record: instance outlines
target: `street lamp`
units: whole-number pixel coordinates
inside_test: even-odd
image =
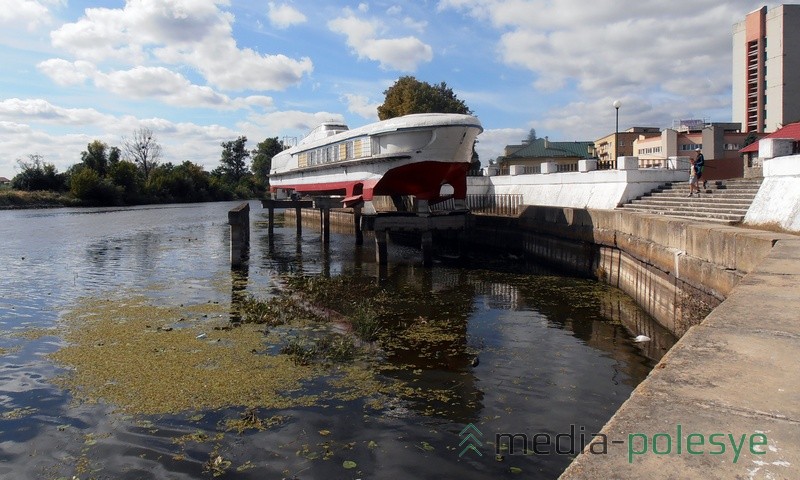
[[[619,113],[619,109],[621,105],[621,100],[615,100],[612,105],[615,109],[616,113],[615,136],[614,146],[614,156],[613,161],[616,162],[618,155],[618,147]]]

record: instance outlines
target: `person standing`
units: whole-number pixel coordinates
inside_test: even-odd
[[[699,184],[702,179],[703,190],[706,190],[707,180],[703,179],[704,161],[704,157],[702,153],[701,148],[696,148],[696,157],[694,163],[698,185],[698,195],[699,193]]]
[[[699,188],[697,183],[698,179],[697,176],[696,163],[694,159],[690,159],[689,177],[689,181],[690,191],[688,197],[692,197],[696,189],[699,198],[700,194]]]

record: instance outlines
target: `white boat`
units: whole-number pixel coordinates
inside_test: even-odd
[[[475,138],[483,129],[478,119],[472,115],[431,113],[407,115],[378,122],[351,130],[345,125],[338,123],[324,123],[313,130],[295,146],[273,156],[270,174],[270,188],[276,198],[284,198],[291,193],[344,196],[345,205],[353,205],[363,201],[369,211],[374,195],[402,196],[413,195],[418,201],[433,202],[440,200],[443,185],[452,186],[452,197],[458,201],[466,198],[466,176],[471,162]]]

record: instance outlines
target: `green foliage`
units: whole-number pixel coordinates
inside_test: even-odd
[[[126,203],[135,203],[138,198],[140,190],[141,178],[138,168],[134,163],[127,161],[118,161],[110,164],[109,172],[108,176],[115,185],[121,187],[123,193],[124,199]]]
[[[258,144],[256,149],[251,152],[252,158],[251,170],[255,176],[255,181],[261,184],[265,187],[269,187],[268,179],[272,158],[287,147],[276,137],[266,139]]]
[[[394,85],[385,91],[385,101],[378,109],[379,118],[382,120],[415,113],[448,113],[471,114],[472,112],[463,101],[457,98],[452,89],[447,86],[445,82],[435,85],[431,85],[426,82],[421,82],[412,76],[404,76],[397,80]]]
[[[107,152],[108,146],[104,143],[98,140],[95,140],[87,145],[87,150],[81,153],[81,158],[84,165],[93,170],[101,177],[105,177],[107,173],[109,165],[108,153]]]
[[[219,188],[219,184],[215,184],[209,174],[200,166],[186,160],[181,165],[175,166],[170,163],[163,164],[154,169],[146,185],[146,190],[150,197],[163,201],[174,202],[196,202],[227,199],[227,192]]]
[[[237,184],[248,171],[246,164],[246,160],[250,156],[250,152],[246,148],[247,137],[241,136],[235,140],[221,143],[223,149],[221,157],[220,173],[230,181]]]
[[[244,148],[247,140],[243,135],[234,141],[223,143],[223,164],[210,174],[200,165],[187,161],[178,165],[158,163],[161,151],[150,130],[140,129],[126,142],[124,151],[116,147],[111,147],[99,140],[93,140],[81,154],[81,161],[69,167],[65,173],[59,174],[53,165],[43,161],[40,155],[29,155],[30,161],[18,160],[21,171],[11,182],[15,190],[44,190],[70,192],[56,203],[65,204],[79,203],[97,205],[109,205],[176,202],[198,202],[256,198],[262,195],[268,187],[267,177],[272,156],[286,147],[276,137],[266,139],[254,150],[253,175],[244,161],[252,154]],[[8,197],[7,203],[15,206],[40,205],[38,198],[16,195]]]
[[[55,191],[62,191],[66,190],[66,179],[64,175],[58,173],[54,165],[44,162],[43,158],[39,155],[29,155],[29,161],[17,160],[20,171],[12,180],[12,187],[19,190],[32,191],[46,190]]]
[[[754,132],[750,132],[745,138],[743,142],[743,146],[741,147],[745,147],[757,141],[758,140],[758,136]]]
[[[70,193],[78,199],[92,203],[109,204],[117,204],[121,203],[123,193],[123,189],[114,185],[110,179],[101,178],[99,174],[94,170],[90,168],[82,168],[70,177]]]

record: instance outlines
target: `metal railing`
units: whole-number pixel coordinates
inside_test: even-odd
[[[523,205],[523,194],[470,194],[466,196],[467,208],[474,213],[491,215],[514,216],[518,214],[521,206]],[[437,211],[446,211],[455,209],[455,203],[454,199],[449,199],[431,206],[432,210]]]

